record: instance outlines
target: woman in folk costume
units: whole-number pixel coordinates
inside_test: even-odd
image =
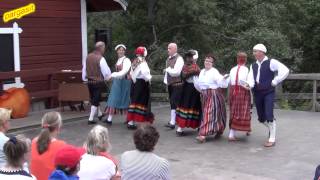
[[[130,59],[128,59],[125,55],[126,46],[122,44],[120,44],[115,47],[115,49],[118,55],[118,59],[116,65],[116,72],[111,73],[111,77],[113,80],[111,90],[108,98],[107,105],[105,112],[105,114],[109,116],[108,117],[105,121],[107,124],[112,125],[112,119],[113,115],[120,114],[126,114],[127,112],[128,107],[130,103],[130,94],[131,82],[128,78],[129,70],[130,72],[131,63]]]
[[[195,89],[194,84],[194,79],[198,77],[200,70],[199,66],[195,63],[198,58],[198,52],[195,50],[189,50],[185,56],[185,63],[183,67],[181,75],[184,82],[181,99],[176,110],[176,122],[178,126],[176,133],[179,137],[180,136],[184,135],[183,128],[188,127],[195,129],[199,127],[201,115],[201,110],[200,93]]]
[[[150,96],[150,81],[152,77],[150,73],[150,70],[147,63],[145,59],[147,55],[147,51],[145,47],[139,46],[135,51],[137,58],[133,61],[130,74],[133,83],[131,90],[131,103],[128,110],[127,119],[128,125],[128,129],[137,129],[135,122],[152,122],[153,118],[150,114],[148,107],[149,100]]]
[[[247,60],[247,54],[244,52],[239,52],[237,55],[237,66],[233,67],[230,72],[230,77],[226,80],[229,84],[229,92],[230,112],[230,116],[229,127],[230,125],[229,140],[232,141],[236,141],[235,134],[236,131],[242,131],[247,132],[247,136],[251,130],[251,115],[250,111],[251,105],[251,98],[250,89],[246,87],[246,82],[249,70],[245,65]]]
[[[205,68],[201,70],[198,81],[197,79],[194,84],[196,88],[200,93],[202,109],[202,118],[201,123],[199,127],[199,134],[196,139],[201,143],[205,142],[207,136],[212,135],[220,136],[223,132],[225,128],[226,124],[226,114],[225,101],[223,96],[219,89],[222,87],[226,87],[227,85],[225,82],[224,78],[217,69],[213,67],[214,60],[216,60],[212,54],[206,56],[204,63]]]

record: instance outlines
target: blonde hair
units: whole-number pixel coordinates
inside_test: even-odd
[[[50,133],[56,130],[62,126],[62,119],[60,113],[55,111],[51,111],[53,112],[47,112],[42,118],[42,131],[41,131],[37,141],[37,147],[39,154],[41,154],[45,152],[48,148],[49,145],[51,141],[51,138]]]
[[[1,127],[3,126],[5,122],[9,120],[11,116],[12,110],[11,110],[4,108],[0,108],[0,127]]]
[[[84,144],[84,146],[86,149],[88,154],[97,155],[100,153],[98,152],[106,152],[110,151],[111,147],[108,131],[108,129],[107,128],[100,125],[97,125],[90,131]]]

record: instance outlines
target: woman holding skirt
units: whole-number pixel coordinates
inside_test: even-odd
[[[249,71],[249,69],[245,66],[247,58],[247,54],[244,52],[239,52],[237,55],[237,66],[233,67],[230,72],[230,76],[227,80],[229,84],[229,95],[230,113],[230,117],[229,124],[230,128],[229,137],[228,136],[229,141],[236,141],[235,132],[238,131],[244,131],[249,135],[251,128],[251,115],[250,111],[251,105],[251,98],[250,89],[246,87],[246,82]]]
[[[199,78],[195,84],[196,89],[200,92],[201,103],[202,107],[202,118],[201,123],[199,129],[199,134],[196,139],[201,143],[205,142],[207,136],[212,135],[218,135],[218,136],[222,134],[225,128],[226,124],[226,116],[225,101],[223,96],[220,91],[220,87],[225,87],[227,86],[223,77],[216,68],[213,67],[214,60],[216,60],[212,54],[208,54],[206,57],[204,62],[205,68],[200,71]]]
[[[122,44],[120,44],[115,47],[115,51],[116,50],[118,55],[118,59],[116,65],[116,71],[111,74],[112,81],[113,79],[112,85],[108,99],[107,104],[106,110],[105,111],[105,115],[108,115],[108,118],[103,122],[105,122],[110,125],[112,125],[112,121],[113,115],[120,114],[126,114],[127,112],[128,107],[130,103],[130,94],[131,82],[128,77],[128,74],[130,70],[131,65],[131,61],[125,55],[126,46]]]
[[[148,106],[149,105],[150,91],[150,81],[152,77],[150,73],[150,70],[147,63],[145,59],[147,55],[147,51],[145,47],[138,47],[135,51],[137,58],[133,61],[131,69],[130,74],[132,80],[131,97],[131,102],[128,111],[127,117],[128,129],[136,129],[137,127],[135,123],[138,122],[153,122],[153,116],[152,116]]]
[[[179,137],[180,136],[184,135],[183,128],[191,128],[195,129],[199,127],[200,123],[201,114],[201,110],[200,93],[195,89],[194,84],[194,79],[198,77],[200,70],[199,66],[195,63],[198,58],[198,52],[195,50],[189,50],[185,56],[185,63],[183,67],[181,75],[184,82],[182,92],[181,98],[176,110],[176,123],[178,126],[176,133]]]

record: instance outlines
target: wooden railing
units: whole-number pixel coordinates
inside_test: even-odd
[[[54,75],[57,71],[57,70],[50,68],[44,68],[42,69],[25,70],[14,72],[0,72],[0,88],[2,91],[3,82],[4,80],[11,79],[17,77],[24,78],[43,77],[47,77],[48,86],[47,86],[46,90],[43,90],[34,92],[30,92],[31,100],[43,98],[48,98],[49,102],[49,107],[53,107],[54,102],[54,98],[56,98],[58,94],[58,89],[54,89],[53,84],[53,79]]]
[[[313,111],[320,111],[320,106],[318,101],[316,100],[320,99],[320,93],[317,92],[317,87],[318,89],[319,85],[317,81],[320,81],[320,73],[312,73],[310,74],[290,74],[285,81],[281,84],[277,86],[276,91],[276,99],[279,100],[284,100],[282,99],[289,100],[311,100],[311,105],[312,103],[310,110]],[[312,93],[291,93],[292,91],[291,89],[290,92],[283,92],[282,87],[282,85],[286,85],[284,84],[290,81],[311,81],[313,82],[313,86]],[[151,86],[152,88],[153,84],[162,83],[163,85],[163,80],[164,76],[162,75],[153,75],[152,78],[152,82]],[[153,93],[152,92],[151,97],[156,98],[168,99],[168,93],[164,92],[160,92],[162,93]]]

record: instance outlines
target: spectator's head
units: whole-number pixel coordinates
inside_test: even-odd
[[[14,137],[10,137],[10,139],[4,144],[3,151],[6,157],[8,166],[18,168],[22,168],[24,163],[29,159],[27,157],[29,153],[29,148],[27,143],[25,140],[18,138]]]
[[[37,147],[39,154],[41,154],[45,152],[47,150],[52,138],[57,136],[59,132],[62,125],[62,120],[61,116],[59,112],[52,111],[45,114],[42,118],[42,130],[38,138],[37,143]]]
[[[177,44],[175,43],[170,43],[168,46],[168,55],[171,56],[173,56],[176,52],[177,54]]]
[[[150,152],[154,150],[154,148],[157,143],[160,136],[156,128],[149,124],[142,124],[142,125],[138,127],[138,128],[134,133],[133,137],[136,148],[140,151],[145,151]]]
[[[95,50],[101,53],[102,56],[105,52],[106,48],[106,47],[105,43],[101,41],[97,41],[99,42],[96,42],[95,46]]]
[[[63,171],[66,175],[73,175],[77,173],[80,169],[80,165],[81,155],[82,155],[79,149],[75,147],[70,145],[66,145],[66,146],[62,148],[56,153],[55,160],[54,159],[56,169],[59,170]]]
[[[6,109],[4,108],[0,108],[0,132],[3,132],[4,133],[9,129],[10,125],[9,121],[11,116],[11,110]]]
[[[100,152],[108,152],[111,148],[110,140],[109,137],[108,133],[108,129],[100,125],[97,125],[90,131],[87,137],[86,141],[84,145],[88,154],[95,155],[99,155]]]

